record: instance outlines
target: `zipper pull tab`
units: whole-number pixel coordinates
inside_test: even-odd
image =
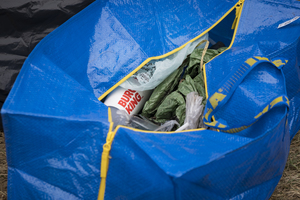
[[[101,158],[101,166],[100,177],[102,178],[106,178],[107,176],[109,161],[109,155],[111,147],[111,144],[109,143],[107,143],[103,145],[103,150]]]
[[[239,0],[239,2],[236,6],[236,14],[234,15],[236,15],[233,23],[231,29],[235,29],[241,10],[241,7],[244,1],[245,0]]]

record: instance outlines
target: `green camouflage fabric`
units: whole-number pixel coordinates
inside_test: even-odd
[[[197,92],[200,96],[204,97],[202,104],[205,105],[206,103],[206,98],[204,80],[202,71],[200,71],[200,65],[203,49],[195,49],[187,59],[183,62],[181,66],[168,77],[159,85],[156,87],[148,101],[146,102],[142,111],[142,115],[158,123],[164,123],[169,120],[173,119],[177,119],[180,125],[183,125],[185,118],[186,105],[185,103],[186,95],[191,92]],[[203,59],[204,64],[220,53],[226,49],[226,47],[222,47],[217,50],[212,49],[208,49]]]

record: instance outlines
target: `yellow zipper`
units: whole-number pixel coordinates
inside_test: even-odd
[[[244,0],[239,0],[239,2],[236,6],[236,14],[235,19],[232,25],[231,29],[235,29],[237,24],[237,22],[239,18],[241,11],[241,10]]]
[[[113,123],[112,119],[111,110],[112,109],[108,108],[108,120],[110,124],[109,130],[106,138],[106,142],[103,146],[103,150],[101,158],[101,162],[100,175],[101,179],[99,191],[97,200],[104,199],[104,196],[106,184],[106,179],[108,170],[109,162],[109,154],[111,147],[115,134],[115,132],[113,132]]]
[[[110,157],[109,155],[111,148],[112,143],[116,133],[120,127],[129,129],[135,131],[147,133],[170,134],[174,134],[174,131],[170,132],[160,132],[146,131],[119,125],[113,131],[113,124],[111,112],[111,108],[108,108],[108,120],[110,124],[109,131],[107,135],[106,142],[103,146],[103,150],[101,160],[101,164],[100,175],[101,179],[98,196],[97,200],[102,200],[104,199],[106,183],[107,174],[109,165],[109,161]],[[232,27],[235,28],[232,40],[230,45],[227,50],[231,48],[235,38],[236,32],[239,22],[244,0],[239,0],[239,2],[222,16],[216,23],[204,32],[195,38],[188,42],[182,46],[166,54],[159,56],[155,57],[151,57],[147,59],[139,66],[115,85],[97,99],[101,100],[108,94],[118,86],[130,77],[141,68],[150,61],[159,59],[164,58],[178,51],[183,48],[188,44],[196,40],[201,37],[208,32],[218,24],[235,8],[237,8],[236,13],[236,17],[233,23]],[[203,128],[198,129],[186,130],[177,132],[176,133],[184,132],[197,131],[207,130]],[[206,84],[205,63],[203,67],[204,73],[204,80]],[[208,98],[207,86],[205,85],[206,97]],[[218,55],[219,57],[224,51]],[[215,58],[214,56],[209,62]]]
[[[205,86],[206,98],[207,100],[208,98],[207,79],[206,76],[206,64],[222,54],[226,51],[230,49],[231,49],[232,46],[234,42],[236,34],[237,29],[239,24],[240,18],[242,11],[242,10],[244,3],[245,0],[239,0],[239,2],[229,11],[231,11],[235,8],[237,8],[236,12],[236,16],[232,26],[233,27],[235,28],[234,31],[232,39],[230,44],[228,48],[227,49],[216,56],[214,57],[205,64],[204,63],[203,70]],[[212,119],[214,120],[214,116]]]
[[[188,44],[193,42],[203,36],[207,33],[222,21],[228,14],[232,12],[232,10],[239,7],[240,11],[241,9],[241,5],[243,4],[244,0],[239,0],[239,2],[237,3],[221,17],[218,21],[205,31],[203,33],[189,41],[183,45],[165,54],[160,56],[150,57],[148,58],[142,63],[134,70],[126,76],[100,96],[98,99],[100,101],[111,92],[121,84],[129,78],[145,65],[149,62],[153,60],[158,60],[164,58],[177,52],[182,49]],[[235,21],[239,21],[237,20],[237,16],[235,20]],[[238,14],[240,13],[236,13],[236,15]],[[235,23],[237,22],[233,22]]]

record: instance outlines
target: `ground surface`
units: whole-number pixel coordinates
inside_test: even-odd
[[[0,132],[0,200],[6,200],[7,192],[6,194],[7,186],[7,170],[6,157],[6,153],[4,140],[4,136],[3,132]]]
[[[300,133],[295,136],[292,142],[290,152],[289,158],[282,177],[277,187],[270,200],[287,200],[285,199],[294,200],[300,200]],[[4,139],[4,135],[1,131],[0,136],[0,200],[6,200],[7,195],[6,191],[7,187],[7,170],[6,157]]]
[[[273,194],[270,200],[299,200],[300,198],[300,132],[298,132],[298,133],[293,139],[291,145],[289,157],[282,177]]]

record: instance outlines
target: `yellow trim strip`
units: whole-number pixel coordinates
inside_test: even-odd
[[[245,63],[246,63],[252,67],[257,61],[254,59],[252,58],[250,58],[246,60]]]
[[[273,108],[277,103],[282,102],[283,102],[283,96],[279,96],[281,97],[278,97],[271,102],[270,104],[270,108]]]
[[[230,133],[236,133],[241,131],[253,125],[255,122],[254,123],[248,126],[244,126],[237,128],[235,128],[223,131],[223,132]]]
[[[264,60],[269,61],[269,59],[265,57],[255,56],[254,57],[259,60]]]
[[[182,49],[188,44],[193,42],[201,37],[207,33],[223,20],[226,16],[241,2],[238,2],[229,10],[215,23],[209,28],[201,34],[193,39],[189,41],[183,45],[163,55],[152,57],[147,58],[147,59],[134,70],[122,79],[108,90],[97,99],[100,101],[111,92],[121,84],[135,73],[140,69],[146,64],[152,60],[158,60],[166,57],[173,54]],[[206,77],[203,78],[206,80]]]
[[[278,59],[280,60],[275,60],[271,62],[277,67],[279,67],[286,64],[287,63],[283,63],[282,60]]]

